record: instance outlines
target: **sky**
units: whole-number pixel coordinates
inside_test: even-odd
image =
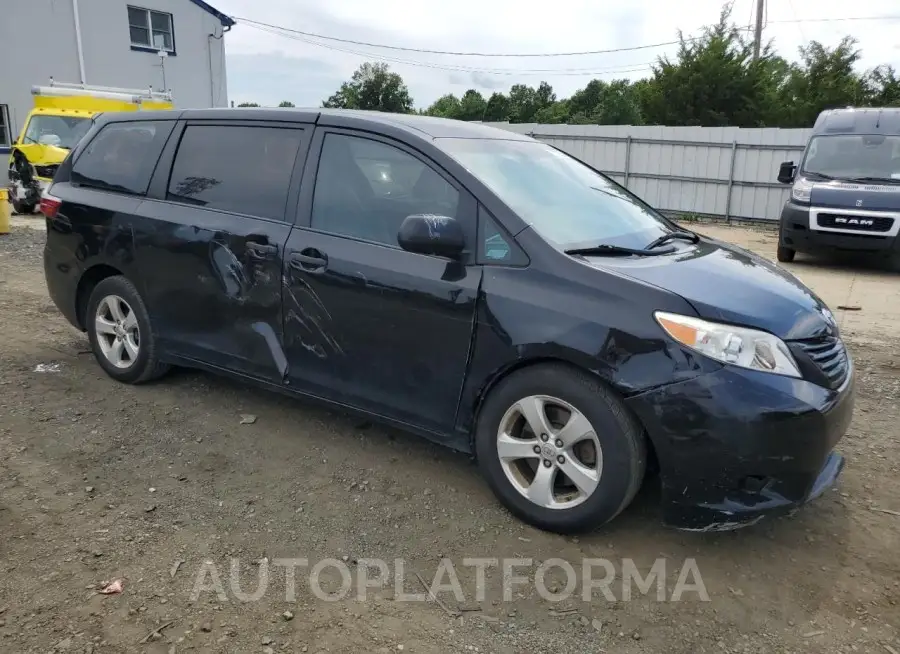
[[[330,37],[409,48],[478,53],[551,53],[608,50],[676,41],[679,29],[687,36],[697,35],[702,26],[717,21],[723,0],[630,0],[624,3],[599,0],[566,0],[530,5],[519,0],[335,0],[209,0],[217,9],[232,16]],[[289,38],[239,22],[226,37],[228,98],[236,103],[251,101],[267,106],[287,99],[298,106],[320,106],[363,62],[389,59],[386,63],[406,81],[417,108],[425,108],[444,93],[460,95],[472,87],[487,95],[520,82],[535,86],[545,79],[562,99],[594,79],[645,78],[657,57],[677,52],[677,45],[592,55],[544,57],[495,57],[438,55],[321,41],[330,47],[314,44],[308,36]],[[811,39],[834,46],[847,34],[857,37],[862,54],[862,69],[888,63],[900,70],[900,2],[893,0],[768,0],[764,41],[772,40],[779,55],[796,61],[799,47]],[[731,20],[740,25],[751,25],[755,0],[735,0]],[[895,20],[842,20],[895,15]]]

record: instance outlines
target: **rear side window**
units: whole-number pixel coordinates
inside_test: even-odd
[[[167,193],[167,200],[221,210],[279,220],[284,218],[291,174],[304,134],[303,129],[226,125],[187,125],[175,157]]]
[[[174,121],[136,121],[132,122],[111,123],[103,127],[79,155],[72,168],[71,181],[77,184],[117,192],[142,195],[146,193],[154,169],[166,140],[174,125]]]

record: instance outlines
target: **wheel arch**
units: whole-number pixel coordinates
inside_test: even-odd
[[[86,330],[86,313],[88,301],[93,290],[102,280],[113,276],[122,275],[122,271],[111,265],[104,263],[99,263],[90,267],[82,273],[77,286],[75,300],[76,320],[80,329]]]
[[[539,356],[534,358],[518,360],[507,366],[496,371],[487,380],[482,386],[477,395],[471,422],[472,427],[469,434],[468,442],[469,450],[473,458],[477,457],[475,445],[475,440],[478,423],[485,401],[490,393],[503,381],[512,375],[526,369],[545,365],[549,365],[566,368],[576,373],[589,375],[592,379],[601,384],[623,401],[622,405],[640,426],[646,443],[649,463],[656,465],[658,461],[655,446],[643,422],[625,403],[623,394],[600,375],[573,362],[564,358],[548,356]]]

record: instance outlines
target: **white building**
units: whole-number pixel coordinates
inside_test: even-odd
[[[8,154],[11,140],[17,137],[25,118],[33,105],[31,87],[46,84],[52,76],[57,82],[71,82],[112,87],[149,88],[171,91],[178,108],[227,106],[227,94],[224,35],[234,24],[233,20],[202,0],[2,0],[2,17],[0,21],[0,155]],[[0,175],[5,177],[6,167],[3,155]]]

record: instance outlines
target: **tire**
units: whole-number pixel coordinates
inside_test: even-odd
[[[19,215],[33,215],[36,205],[32,203],[23,202],[16,200],[12,200],[12,207],[14,212]]]
[[[796,251],[792,249],[782,245],[778,245],[776,255],[779,262],[789,263],[794,261],[796,253]]]
[[[107,374],[114,379],[123,383],[138,384],[155,379],[168,372],[170,365],[159,362],[156,337],[152,332],[149,316],[144,303],[134,285],[125,276],[112,276],[101,280],[92,291],[88,301],[84,321],[89,337],[92,350],[97,361]]]
[[[514,372],[490,392],[480,412],[476,427],[475,449],[480,468],[490,487],[504,506],[520,519],[540,529],[560,533],[576,533],[593,529],[610,521],[631,503],[643,480],[647,463],[647,444],[641,426],[614,393],[588,374],[558,364],[541,364]],[[533,437],[522,407],[531,415],[537,415],[527,407],[541,407],[549,437],[547,443]],[[584,487],[596,484],[588,494],[575,486],[565,470],[576,471]],[[550,487],[549,496],[536,490],[547,486],[534,485],[542,468]],[[524,458],[500,457],[501,444],[506,455],[522,453]],[[566,439],[562,448],[553,444],[558,434]],[[550,502],[536,502],[526,497],[526,492]],[[586,422],[574,421],[573,408]],[[594,461],[588,456],[593,448]],[[535,445],[542,451],[538,454],[534,450]]]

